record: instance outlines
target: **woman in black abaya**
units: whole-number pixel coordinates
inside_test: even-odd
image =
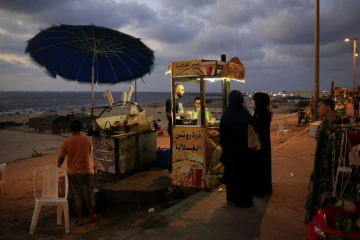
[[[266,194],[270,194],[272,191],[272,172],[271,150],[270,129],[270,125],[272,117],[272,113],[269,111],[270,101],[270,96],[266,93],[255,93],[253,98],[255,103],[255,109],[253,119],[253,125],[256,131],[260,138],[261,146],[261,150],[255,151],[254,158],[254,168],[256,168],[256,176],[254,176],[254,196],[261,197]]]
[[[224,166],[224,173],[223,180],[226,187],[226,191],[227,201],[238,207],[242,207],[244,208],[253,206],[253,196],[252,187],[250,184],[252,177],[252,164],[249,157],[250,153],[248,147],[248,124],[251,123],[251,116],[247,109],[243,106],[244,100],[241,92],[237,90],[232,90],[229,95],[229,104],[221,117],[220,126],[220,144],[222,148],[222,154],[220,160]]]

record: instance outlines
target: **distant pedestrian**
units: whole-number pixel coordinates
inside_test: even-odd
[[[159,130],[159,127],[157,122],[155,121],[157,120],[153,120],[152,123],[152,129],[157,130]]]

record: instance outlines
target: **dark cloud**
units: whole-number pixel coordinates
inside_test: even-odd
[[[0,80],[2,76],[6,75],[10,75],[16,73],[22,72],[26,72],[28,69],[23,63],[14,61],[6,61],[2,59],[0,59],[0,72],[1,70]],[[2,81],[1,80],[0,82],[0,83],[4,84],[9,84]]]
[[[331,9],[323,13],[322,12],[320,24],[322,42],[343,41],[347,37],[360,37],[358,24],[360,21],[360,16],[359,12],[360,6],[360,1],[348,1],[334,0],[334,4]]]
[[[165,8],[176,11],[177,12],[182,11],[195,12],[201,12],[207,7],[214,5],[218,1],[214,0],[186,0],[176,1],[160,0],[161,5]]]
[[[161,16],[161,17],[151,24],[151,26],[145,27],[142,28],[141,33],[150,38],[155,39],[161,42],[174,44],[183,43],[188,43],[190,40],[194,39],[197,35],[202,33],[204,28],[204,24],[197,19],[192,17],[184,18],[180,15],[173,14],[167,15],[169,14],[165,14]]]
[[[0,3],[0,9],[2,9],[8,11],[19,13],[30,13],[28,14],[38,13],[52,8],[56,8],[60,5],[65,4],[71,1],[72,0],[63,0],[59,1],[55,0],[1,0]]]
[[[314,1],[312,0],[268,0],[266,1],[257,1],[258,5],[261,6],[262,4],[263,8],[264,8],[275,12],[280,9],[299,9],[307,11],[305,10],[313,9],[314,5]]]
[[[209,26],[219,26],[217,25],[232,27],[239,27],[245,25],[253,19],[259,16],[265,17],[266,9],[262,7],[255,1],[250,1],[246,4],[242,4],[236,0],[230,0],[226,1],[218,1],[216,5],[205,14],[205,18],[209,21]]]
[[[155,51],[156,65],[152,75],[144,77],[145,84],[138,80],[139,91],[168,91],[170,87],[169,76],[163,75],[170,62],[193,59],[220,59],[220,54],[226,54],[228,59],[237,55],[245,66],[247,73],[247,84],[233,84],[233,86],[243,91],[311,90],[313,86],[314,40],[314,0],[196,0],[172,1],[162,0],[142,1],[143,5],[135,1],[89,0],[39,1],[41,0],[15,1],[2,0],[0,4],[0,52],[23,56],[25,45],[24,41],[37,33],[39,28],[48,27],[52,24],[93,24],[122,30],[129,34],[140,38]],[[357,12],[360,7],[360,1],[331,0],[321,2],[320,45],[320,80],[321,89],[329,89],[331,81],[335,81],[335,85],[344,85],[351,86],[352,72],[352,43],[344,43],[344,37],[360,37],[357,24],[360,20],[360,16]],[[66,81],[60,78],[52,79],[45,75],[42,69],[26,67],[17,62],[4,62],[0,63],[0,89],[3,89],[5,83],[18,88],[41,86],[42,90],[67,89],[88,90],[88,86]],[[220,85],[216,83],[207,87],[207,91],[219,91]],[[110,87],[115,91],[127,87],[129,83]],[[97,90],[108,89],[108,86],[96,86]],[[190,85],[186,91],[199,90],[196,85],[193,89]],[[24,79],[29,79],[24,86]]]
[[[67,5],[62,5],[56,8],[52,8],[33,17],[34,20],[40,23],[57,24],[70,24],[74,25],[91,24],[113,28],[119,28],[129,24],[133,24],[136,26],[147,26],[156,17],[154,12],[150,8],[145,5],[133,2],[116,3],[112,1],[82,0],[77,1],[73,1]]]
[[[11,54],[16,54],[20,55],[24,53],[27,39],[26,38],[16,37],[16,36],[3,33],[0,33],[0,53]]]
[[[125,2],[119,3],[109,0],[102,1],[98,0],[54,1],[57,4],[51,5],[52,1],[45,1],[39,0],[34,2],[34,6],[39,5],[39,2],[44,2],[41,10],[34,12],[35,7],[29,9],[21,5],[13,11],[18,11],[22,14],[12,14],[10,18],[1,14],[0,19],[5,21],[1,25],[4,29],[10,32],[23,32],[29,29],[26,25],[31,24],[32,33],[40,28],[45,28],[49,27],[53,24],[57,25],[62,24],[83,25],[92,24],[113,28],[119,28],[123,26],[131,24],[135,26],[145,27],[155,20],[156,15],[148,6],[134,2]],[[8,10],[17,4],[13,3],[7,8],[4,4],[0,9],[5,14],[9,15],[11,13],[4,10]],[[29,0],[24,2],[33,2]],[[18,2],[23,2],[23,1],[18,0]]]
[[[241,60],[255,59],[263,58],[264,54],[262,48],[264,42],[257,38],[253,36],[246,33],[239,32],[233,29],[229,28],[217,27],[218,28],[207,29],[197,36],[190,45],[185,44],[181,44],[179,47],[192,54],[193,56],[198,58],[204,55],[208,55],[209,54],[219,56],[224,53],[227,53],[228,57],[233,56],[239,56]]]
[[[26,15],[22,14],[15,14],[10,12],[2,11],[0,9],[0,28],[9,33],[12,34],[21,36],[22,35],[31,34],[38,29],[38,25],[36,23],[34,24],[33,20]]]
[[[269,16],[260,20],[253,25],[255,31],[263,38],[277,44],[313,44],[314,28],[314,8],[283,8],[278,14]],[[358,28],[355,23],[360,21],[360,15],[357,13],[360,8],[360,2],[355,2],[334,0],[334,4],[331,8],[321,11],[320,16],[320,37],[321,43],[330,43],[328,42],[343,40],[346,36],[356,34]]]

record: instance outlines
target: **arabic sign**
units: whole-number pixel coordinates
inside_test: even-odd
[[[216,67],[216,61],[212,62],[204,62],[201,60],[188,60],[190,61],[172,62],[171,65],[172,70],[171,68],[172,75],[173,77],[182,76],[191,76],[195,75],[206,76],[213,76],[215,75]]]
[[[222,150],[220,144],[220,134],[218,129],[206,129],[205,136],[205,147],[206,151],[205,168],[206,169],[205,176],[205,180],[207,188],[214,189],[218,187],[222,184],[222,181],[224,169],[223,165],[219,161],[221,156]]]
[[[111,137],[93,137],[93,149],[95,166],[98,170],[115,174],[116,172],[115,167],[116,161],[115,154],[115,150],[110,148],[109,144],[114,147],[114,139]]]
[[[172,181],[173,185],[177,186],[194,187],[204,187],[204,169],[203,165],[204,157],[204,152],[203,148],[204,144],[204,133],[202,129],[198,127],[174,127],[172,132],[173,134],[172,142],[173,146],[172,155],[172,164],[173,168],[172,173]]]

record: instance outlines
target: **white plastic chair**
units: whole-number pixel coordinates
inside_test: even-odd
[[[291,131],[288,127],[288,123],[287,120],[278,120],[276,121],[278,124],[278,141],[282,142],[282,136],[284,133],[286,137],[286,141],[288,138],[288,133],[289,133],[291,137]]]
[[[5,194],[8,194],[8,191],[7,186],[5,180],[5,175],[6,163],[2,163],[1,165],[0,163],[0,194],[2,193],[3,185],[5,189]]]
[[[43,167],[35,168],[34,182],[34,186],[35,206],[31,224],[29,234],[33,235],[37,224],[38,218],[42,205],[57,205],[57,225],[61,225],[62,216],[62,212],[64,212],[65,232],[68,233],[69,231],[69,216],[67,196],[68,194],[68,178],[66,173],[66,169],[53,166],[47,166]],[[65,197],[59,198],[58,188],[59,182],[59,173],[64,174],[65,180]],[[36,195],[36,189],[38,173],[43,172],[43,185],[41,197],[39,199]]]

